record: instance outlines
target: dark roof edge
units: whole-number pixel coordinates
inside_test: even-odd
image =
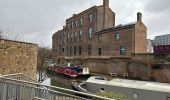
[[[109,32],[123,29],[128,28],[132,28],[133,26],[134,24],[135,26],[135,23],[133,24],[122,26],[117,26],[112,28],[104,29],[100,31],[96,32],[96,34],[107,32]]]

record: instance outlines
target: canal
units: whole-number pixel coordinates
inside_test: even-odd
[[[76,81],[80,82],[85,81],[89,78],[87,77],[75,78],[71,78],[64,76],[60,75],[56,75],[47,73],[45,76],[46,76],[42,83],[40,84],[46,85],[60,87],[70,89],[72,89],[71,84],[72,82]]]

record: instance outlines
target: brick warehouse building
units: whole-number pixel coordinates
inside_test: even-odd
[[[131,54],[140,53],[146,53],[147,51],[147,29],[145,25],[143,24],[142,19],[142,15],[141,13],[137,13],[137,21],[123,25],[122,24],[115,26],[115,14],[109,7],[109,0],[103,0],[103,5],[99,6],[94,6],[78,14],[72,14],[74,15],[70,18],[66,20],[66,26],[63,26],[63,29],[55,33],[54,34],[52,38],[53,40],[52,46],[54,58],[54,60],[57,64],[61,64],[64,65],[68,63],[71,63],[77,65],[82,65],[90,68],[90,72],[91,71],[102,73],[104,71],[109,74],[110,68],[105,68],[108,66],[113,66],[109,64],[114,60],[112,59],[123,59],[123,62],[127,60],[131,57]]]

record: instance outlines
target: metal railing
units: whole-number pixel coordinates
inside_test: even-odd
[[[8,77],[0,76],[0,100],[112,100],[110,99],[94,95],[71,90],[58,87],[42,85],[39,84],[34,82],[29,82],[20,78],[23,80],[13,79]],[[14,76],[16,75],[11,75]],[[22,76],[21,74],[20,76]]]
[[[4,77],[14,79],[26,81],[33,82],[37,83],[37,81],[32,79],[25,75],[21,73],[18,73],[14,74],[3,75],[0,77]]]

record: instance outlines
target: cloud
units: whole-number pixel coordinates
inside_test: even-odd
[[[103,0],[0,0],[0,30],[7,32],[11,32],[14,34],[20,34],[24,41],[32,42],[40,44],[40,45],[49,46],[51,47],[52,42],[52,34],[56,31],[62,29],[65,24],[65,20],[73,15],[81,12],[95,5],[102,5]],[[169,0],[156,0],[158,1],[152,0],[126,0],[116,1],[110,0],[110,7],[116,14],[116,24],[123,24],[131,22],[136,21],[136,16],[137,12],[142,12],[143,14],[143,21],[146,25],[148,28],[148,38],[152,38],[156,35],[161,34],[168,34],[170,31],[170,25],[167,23],[170,23],[170,20],[168,20],[170,15],[170,6],[168,5],[170,2]]]
[[[78,13],[86,9],[95,3],[98,0],[92,0],[94,1],[89,0],[85,2],[81,0],[74,0],[74,2],[69,0],[62,0],[64,1],[58,0],[0,0],[0,30],[1,30],[7,33],[18,34],[26,41],[31,42],[39,43],[39,41],[42,41],[51,40],[52,35],[51,31],[53,30],[60,29],[65,25],[65,19],[71,17],[73,13]],[[51,43],[43,42],[44,46],[45,45],[51,46]],[[79,5],[82,4],[84,5]],[[16,35],[11,35],[14,36]]]
[[[148,4],[146,5],[145,10],[145,11],[153,13],[163,13],[165,11],[170,10],[170,5],[169,7],[170,1],[168,0],[155,0],[157,1],[153,0],[150,0]]]
[[[145,21],[147,26],[148,26],[148,37],[153,39],[155,36],[165,34],[169,34],[170,32],[170,20],[168,20],[170,15],[170,7],[169,5],[170,1],[168,0],[160,0],[154,1],[156,0],[150,0],[145,6],[144,10],[146,15]]]

